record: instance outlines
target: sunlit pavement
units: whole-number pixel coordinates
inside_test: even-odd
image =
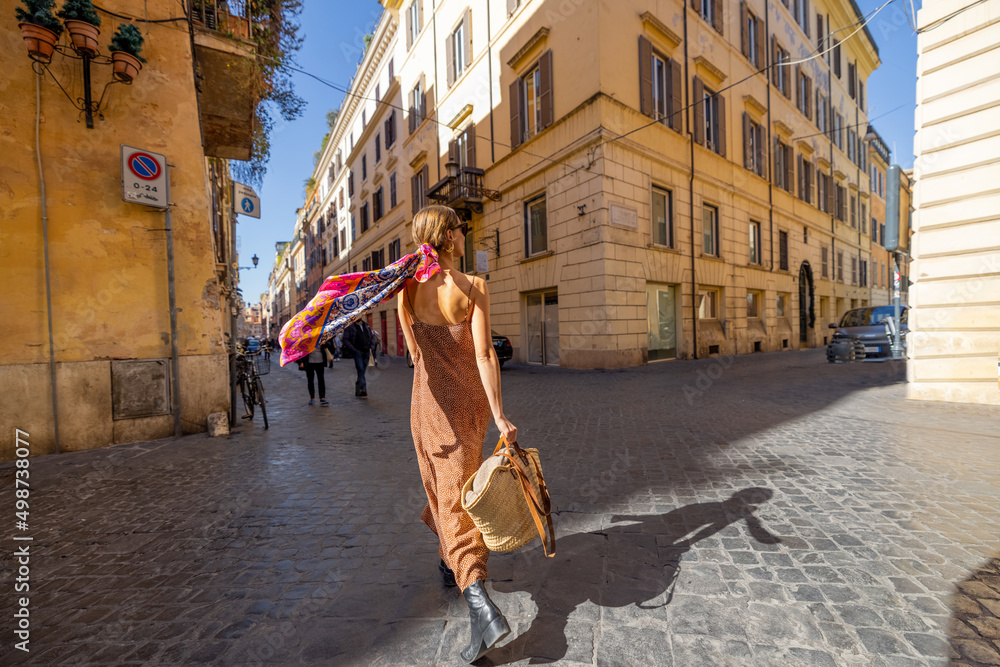
[[[546,561],[535,543],[522,552],[491,557],[492,591],[515,631],[481,664],[712,665],[1000,665],[1000,408],[906,402],[901,367],[889,364],[827,365],[822,349],[690,362],[664,362],[628,371],[590,372],[513,365],[502,372],[506,411],[519,428],[522,446],[538,446],[557,512],[558,554]],[[329,407],[308,406],[303,372],[276,368],[266,379],[271,429],[244,422],[230,437],[195,436],[31,459],[31,653],[14,650],[13,548],[3,549],[4,574],[2,664],[260,664],[401,665],[455,664],[469,628],[464,599],[439,583],[435,540],[418,519],[423,500],[409,428],[410,369],[394,358],[388,368],[370,371],[368,400],[353,397],[353,363],[341,362],[327,372]],[[2,504],[14,514],[13,464],[2,464]]]

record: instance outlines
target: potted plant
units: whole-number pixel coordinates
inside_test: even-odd
[[[73,48],[80,54],[92,57],[98,55],[98,47],[99,27],[101,20],[94,7],[91,0],[67,0],[57,15],[62,18],[70,36]]]
[[[113,68],[113,76],[119,81],[130,84],[142,66],[141,63],[146,62],[140,54],[144,41],[142,34],[136,26],[131,24],[121,24],[112,39],[110,46]]]
[[[50,62],[54,47],[63,29],[62,25],[53,13],[54,0],[21,0],[25,8],[19,7],[15,8],[15,16],[20,21],[19,25],[28,49],[29,55],[32,59],[45,63]]]

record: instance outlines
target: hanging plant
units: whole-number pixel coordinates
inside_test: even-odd
[[[66,0],[57,15],[65,21],[81,21],[99,27],[102,22],[91,0]]]
[[[73,47],[78,53],[92,57],[98,55],[98,39],[101,20],[91,0],[67,0],[57,15],[62,18],[69,33]]]
[[[63,26],[53,12],[54,0],[20,0],[24,6],[15,8],[15,16],[18,20],[30,57],[41,62],[48,63],[51,59],[55,44],[63,30]]]
[[[142,34],[137,27],[131,24],[121,24],[113,37],[110,46],[113,68],[113,74],[116,79],[124,83],[130,83],[138,73],[142,65],[146,60],[140,55],[144,41]]]

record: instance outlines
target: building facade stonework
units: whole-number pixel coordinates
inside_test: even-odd
[[[918,13],[917,107],[915,117],[914,162],[913,285],[911,289],[911,333],[908,352],[908,396],[917,399],[994,404],[998,402],[997,372],[1000,347],[1000,199],[997,189],[1000,166],[991,156],[997,155],[999,118],[994,82],[1000,74],[1000,61],[995,54],[1000,0],[975,1],[926,0]]]
[[[327,253],[323,275],[378,268],[415,249],[410,237],[411,216],[426,203],[450,204],[470,223],[464,270],[488,279],[494,330],[511,338],[517,361],[580,368],[619,368],[661,359],[703,357],[822,346],[843,311],[873,303],[866,99],[866,79],[880,62],[869,31],[855,28],[861,17],[851,1],[777,2],[591,2],[382,0],[384,10],[315,171],[316,203],[302,225],[315,229]],[[391,354],[404,354],[393,306],[371,314]]]

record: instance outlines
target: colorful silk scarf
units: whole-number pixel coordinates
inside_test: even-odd
[[[284,325],[280,333],[281,354],[280,361],[281,366],[302,358],[362,317],[365,312],[395,296],[410,278],[425,282],[440,271],[437,253],[432,246],[424,243],[416,253],[407,255],[387,267],[376,271],[351,273],[327,278],[307,306]]]

